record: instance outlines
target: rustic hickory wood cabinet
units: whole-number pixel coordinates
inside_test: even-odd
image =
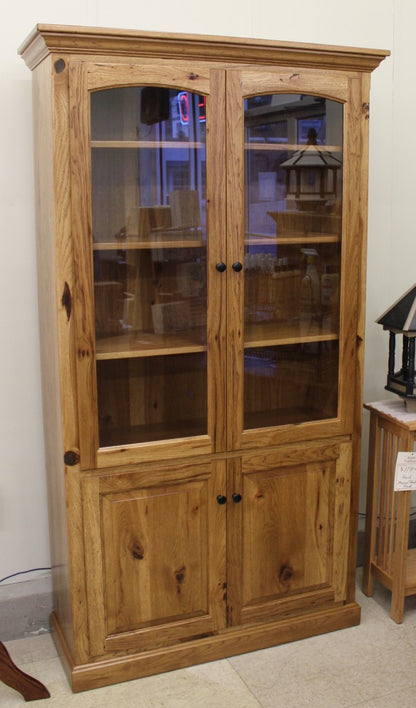
[[[225,38],[38,25],[19,50],[33,73],[36,150],[39,272],[45,418],[55,602],[53,629],[75,691],[285,642],[359,623],[360,610],[354,599],[354,583],[362,369],[369,94],[369,75],[388,52]]]

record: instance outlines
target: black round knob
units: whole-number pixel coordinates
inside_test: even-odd
[[[243,266],[241,262],[235,262],[234,264],[233,262],[232,268],[235,272],[239,272],[242,270]]]
[[[219,494],[217,497],[217,501],[219,505],[223,505],[225,504],[227,500],[226,496]]]
[[[234,503],[238,503],[240,502],[242,498],[241,494],[233,492],[232,497]]]
[[[64,461],[65,465],[69,466],[73,466],[77,464],[78,463],[80,458],[78,453],[74,451],[70,450],[64,453]]]
[[[224,272],[226,269],[226,265],[224,262],[220,262],[216,264],[216,268],[218,272]]]

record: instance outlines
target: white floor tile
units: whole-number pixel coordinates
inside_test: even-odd
[[[8,652],[15,663],[19,666],[32,662],[53,658],[57,656],[57,651],[50,633],[46,633],[41,635],[8,641],[6,644]]]
[[[34,702],[35,707],[64,708],[105,708],[110,706],[120,708],[350,708],[416,708],[416,684],[414,666],[416,655],[416,598],[407,598],[404,622],[399,625],[390,619],[390,593],[377,584],[373,599],[362,595],[358,584],[357,599],[362,607],[362,621],[359,626],[305,640],[182,670],[145,678],[78,694],[72,695],[50,634],[6,642],[8,651],[17,665],[46,685],[52,698]],[[24,704],[22,696],[0,682],[0,708],[13,708]]]

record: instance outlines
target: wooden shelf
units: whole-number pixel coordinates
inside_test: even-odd
[[[207,434],[207,421],[202,419],[192,419],[184,421],[178,420],[156,424],[117,427],[100,430],[100,448],[152,442],[163,440],[170,440]]]
[[[169,149],[196,149],[205,148],[205,143],[197,141],[188,142],[184,141],[126,140],[91,140],[91,147],[99,149],[107,148],[112,149],[156,149],[160,148]],[[244,149],[250,151],[263,151],[296,152],[305,148],[307,144],[287,144],[283,143],[251,142],[244,144]],[[313,147],[323,152],[335,152],[342,153],[342,146],[332,145],[321,145]]]
[[[251,413],[246,412],[244,419],[244,430],[263,428],[293,424],[295,425],[304,422],[308,422],[322,419],[322,411],[317,411],[312,408],[302,407],[294,407],[290,408],[284,408],[277,410],[268,410]]]
[[[172,237],[145,239],[136,238],[132,239],[108,242],[95,242],[93,245],[93,251],[130,250],[136,250],[164,248],[200,248],[205,246],[204,241],[200,238],[193,238],[180,239],[172,235]],[[244,241],[246,246],[260,246],[274,244],[283,244],[292,245],[309,243],[338,243],[341,241],[340,236],[333,234],[318,234],[311,232],[293,234],[286,236],[276,236],[258,235],[246,237]]]
[[[323,329],[318,323],[304,323],[299,320],[291,322],[270,322],[255,324],[245,324],[245,335],[244,348],[248,348],[274,346],[280,346],[304,343],[335,341],[339,339],[339,333]]]
[[[126,140],[91,140],[91,148],[106,149],[156,149],[160,148],[169,149],[198,149],[205,148],[205,143],[200,142],[160,141],[127,140]]]
[[[96,343],[96,360],[108,360],[171,355],[203,352],[207,350],[207,346],[202,341],[204,328],[188,332],[157,334],[150,332],[139,332],[110,336],[98,337]],[[336,341],[339,337],[338,333],[325,331],[319,325],[312,323],[308,325],[308,331],[304,331],[304,326],[299,320],[290,324],[276,322],[245,325],[245,349],[260,347],[279,346],[306,343]]]
[[[323,234],[310,231],[305,232],[293,233],[286,235],[273,235],[269,236],[265,235],[254,235],[246,236],[244,241],[245,245],[249,245],[253,246],[260,245],[268,245],[271,243],[292,245],[293,244],[318,243],[338,243],[341,241],[341,237],[337,234]]]
[[[295,144],[262,142],[247,142],[243,145],[245,150],[268,151],[273,151],[296,152],[303,150],[307,147],[307,143]],[[342,153],[342,145],[314,145],[314,150],[322,152],[337,152]]]
[[[202,342],[203,328],[189,332],[158,334],[151,332],[140,332],[97,338],[96,345],[96,360],[108,360],[144,357],[163,356],[203,352],[208,348]]]
[[[176,234],[166,235],[166,233],[161,236],[142,239],[134,237],[131,239],[108,242],[95,242],[93,245],[93,251],[131,250],[142,250],[170,248],[176,248],[180,249],[189,248],[201,248],[205,246],[203,239],[201,237],[187,238],[181,238]]]

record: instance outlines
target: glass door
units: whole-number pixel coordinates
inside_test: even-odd
[[[230,110],[241,110],[245,121],[234,124],[232,143],[241,176],[236,179],[236,189],[241,195],[243,214],[231,245],[230,258],[242,267],[235,277],[241,279],[231,287],[230,297],[240,297],[239,321],[243,327],[234,329],[229,360],[229,371],[238,370],[243,384],[233,434],[234,446],[249,446],[262,437],[269,443],[283,435],[292,439],[288,427],[301,424],[310,428],[309,436],[323,435],[323,426],[346,426],[342,408],[341,369],[342,340],[348,335],[341,322],[342,278],[345,274],[343,218],[344,190],[344,101],[312,92],[308,91],[290,92],[270,90],[260,95],[240,95],[240,103]],[[242,73],[239,86],[256,84]],[[237,400],[237,383],[229,400]],[[277,82],[268,76],[270,86]]]
[[[190,92],[147,86],[110,89],[91,94],[91,138],[94,295],[97,374],[99,446],[120,445],[207,434],[207,390],[206,157],[205,135],[206,121],[206,97]]]
[[[245,127],[245,244],[244,251],[245,273],[244,306],[244,429],[303,422],[336,417],[338,402],[339,283],[342,204],[342,104],[323,98],[299,94],[269,94],[246,99],[244,105]]]
[[[93,286],[91,294],[93,318],[90,322],[96,359],[90,373],[94,390],[95,407],[86,402],[95,423],[95,449],[107,452],[145,444],[141,454],[150,454],[148,445],[164,443],[163,454],[168,456],[181,445],[183,454],[190,439],[195,452],[195,437],[206,452],[213,448],[211,423],[208,419],[213,394],[208,384],[208,342],[210,335],[208,328],[207,142],[206,131],[210,98],[192,85],[170,88],[149,82],[148,74],[145,83],[88,91],[88,126],[91,181],[90,203],[87,216],[91,224],[91,238],[87,246],[91,256]],[[174,443],[170,454],[167,441]],[[133,457],[141,452],[129,449]]]

